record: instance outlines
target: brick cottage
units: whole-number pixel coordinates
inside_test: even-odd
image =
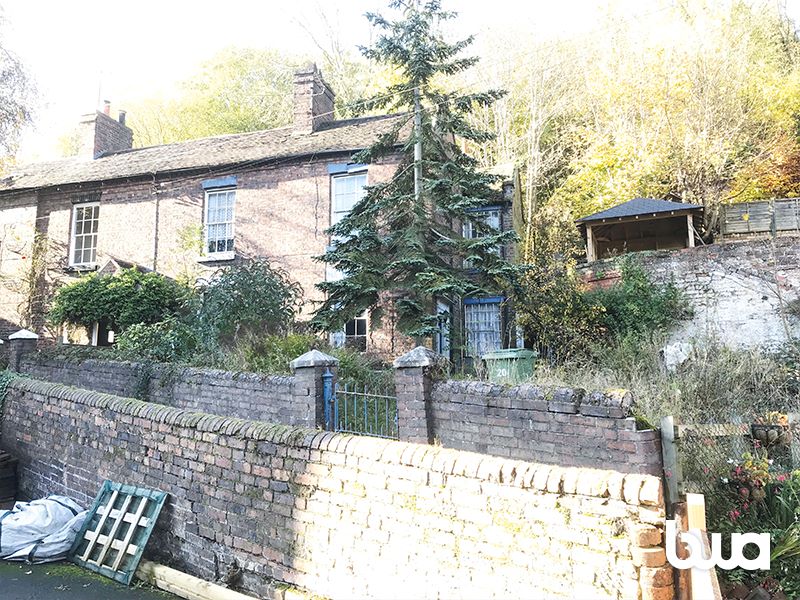
[[[334,119],[334,93],[313,64],[295,73],[293,126],[133,149],[133,133],[125,124],[125,112],[112,119],[109,107],[81,120],[81,154],[75,158],[21,167],[0,180],[0,319],[44,331],[42,294],[31,293],[69,281],[88,271],[134,265],[173,277],[192,280],[247,258],[264,257],[286,270],[304,289],[306,305],[299,318],[308,318],[314,301],[323,299],[315,284],[339,275],[315,259],[332,242],[326,230],[351,209],[361,196],[363,186],[389,180],[402,158],[395,152],[376,164],[353,164],[351,157],[406,120],[409,115],[386,115],[344,120]],[[436,307],[464,321],[474,354],[501,347],[507,327],[502,296],[488,298],[442,301]],[[344,331],[332,336],[336,343],[348,343],[383,355],[396,355],[408,349],[411,341],[394,333],[390,323],[371,328],[366,315],[347,324]],[[510,208],[515,187],[509,178],[484,218],[496,227],[511,228]],[[442,353],[450,353],[448,335],[444,332],[433,344]],[[106,343],[107,333],[96,327],[91,342]]]

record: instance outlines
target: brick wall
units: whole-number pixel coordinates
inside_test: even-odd
[[[431,417],[434,438],[444,446],[516,459],[530,460],[550,464],[600,468],[612,465],[621,472],[662,474],[660,439],[658,431],[651,429],[639,430],[635,419],[629,415],[633,399],[628,391],[620,390],[587,394],[580,388],[545,389],[534,385],[507,387],[489,383],[472,381],[448,381],[435,383],[432,388]]]
[[[246,418],[290,425],[303,425],[313,427],[315,423],[315,409],[314,400],[304,387],[295,382],[296,377],[231,372],[169,365],[89,359],[82,362],[75,362],[46,358],[33,354],[25,356],[20,365],[20,372],[44,380],[121,396],[138,398],[180,409],[193,410],[224,416]]]
[[[669,342],[685,342],[697,338],[713,338],[731,347],[779,346],[787,341],[787,330],[795,340],[800,334],[800,318],[787,312],[787,304],[800,298],[800,236],[786,236],[771,240],[751,240],[728,242],[675,251],[636,252],[635,257],[654,280],[665,283],[671,281],[686,294],[694,309],[694,317],[678,325]],[[604,280],[618,278],[617,259],[607,259],[582,267],[583,276],[593,285],[603,285]]]
[[[195,243],[203,225],[204,194],[201,183],[210,176],[203,174],[128,181],[105,182],[101,185],[63,186],[20,197],[18,211],[3,209],[0,213],[0,242],[4,222],[17,223],[22,246],[30,248],[33,238],[33,225],[50,240],[47,280],[53,282],[73,282],[73,275],[67,272],[73,202],[79,197],[97,192],[100,198],[97,263],[102,266],[109,258],[117,258],[156,270],[170,277],[190,280],[209,275],[232,261],[202,262]],[[330,226],[330,185],[329,164],[348,162],[351,155],[344,153],[320,159],[286,161],[276,166],[236,171],[236,253],[239,258],[266,257],[275,265],[283,268],[302,286],[307,304],[324,298],[314,285],[325,280],[325,265],[313,259],[324,253],[330,238],[324,231]],[[19,323],[20,296],[12,290],[14,279],[0,279],[0,316]],[[373,184],[388,180],[395,171],[397,157],[368,166],[369,182]],[[0,258],[0,274],[15,275],[23,265],[16,258]],[[391,337],[380,333],[371,340],[374,352],[387,352],[391,346]],[[312,311],[307,307],[298,317],[307,320]]]
[[[234,419],[210,418],[175,409],[27,379],[15,379],[4,404],[0,446],[20,458],[20,487],[26,497],[65,492],[88,504],[104,477],[163,490],[171,495],[146,554],[209,580],[225,577],[234,562],[241,571],[235,582],[246,591],[274,597],[279,586],[288,584],[324,597],[588,598],[673,599],[672,577],[663,548],[664,507],[660,478],[605,470],[565,468],[508,460],[431,446],[349,436]]]
[[[400,439],[419,443],[434,442],[446,447],[515,459],[570,466],[604,468],[610,465],[622,472],[661,475],[662,465],[659,433],[653,429],[640,430],[631,414],[634,397],[625,390],[587,393],[579,388],[548,389],[528,384],[512,387],[475,381],[432,381],[421,368],[396,370]],[[323,408],[315,403],[321,383],[297,379],[306,376],[298,372],[293,377],[231,372],[209,369],[91,359],[80,362],[66,361],[33,353],[23,356],[19,371],[39,379],[122,396],[135,397],[177,408],[283,424],[312,426],[323,421]]]

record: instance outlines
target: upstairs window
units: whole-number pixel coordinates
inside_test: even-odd
[[[479,221],[491,228],[501,232],[501,217],[499,208],[493,208],[495,209],[477,211],[472,215]],[[463,237],[470,239],[479,239],[485,236],[474,225],[470,220],[463,223]]]
[[[496,230],[497,232],[501,232],[501,211],[498,207],[493,209],[476,211],[473,215],[475,219],[492,229]],[[478,239],[485,237],[485,233],[477,228],[473,222],[469,221],[465,221],[462,226],[463,232],[463,237],[467,239]],[[502,254],[502,248],[498,246],[492,250],[500,257]],[[471,265],[470,261],[465,261],[465,267],[470,269]]]
[[[341,221],[364,196],[364,188],[367,184],[367,173],[365,165],[332,165],[328,167],[331,174],[331,227]],[[343,278],[344,274],[331,265],[326,265],[326,281],[337,281]],[[334,247],[343,238],[336,236],[331,236],[331,246]]]
[[[209,257],[227,258],[232,257],[234,250],[234,233],[235,189],[206,190],[205,231],[205,246],[206,252]]]
[[[99,220],[99,202],[85,202],[73,205],[71,238],[70,243],[70,257],[69,264],[73,267],[94,267],[96,262],[98,224]]]
[[[331,181],[332,201],[331,226],[335,225],[343,219],[364,196],[364,189],[367,184],[367,174],[365,170],[361,172],[343,175],[339,175],[333,176]]]

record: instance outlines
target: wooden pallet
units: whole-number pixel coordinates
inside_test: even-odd
[[[77,536],[69,554],[69,559],[79,565],[127,585],[133,577],[147,542],[166,499],[167,493],[120,484],[106,480],[97,496],[88,516]]]

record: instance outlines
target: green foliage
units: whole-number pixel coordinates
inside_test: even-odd
[[[633,334],[646,334],[656,331],[667,331],[679,321],[690,317],[692,313],[690,305],[684,295],[674,284],[656,285],[632,255],[628,255],[620,261],[621,282],[609,288],[593,290],[585,294],[585,299],[589,304],[603,308],[598,313],[600,322],[607,332],[616,337],[623,337]]]
[[[47,319],[56,326],[68,323],[86,326],[105,320],[111,329],[121,332],[133,325],[141,323],[156,323],[168,316],[180,314],[191,294],[191,290],[155,272],[143,272],[131,267],[111,276],[104,276],[93,273],[58,289]]]
[[[548,258],[533,253],[534,261],[523,280],[522,293],[514,300],[519,322],[531,344],[552,361],[561,362],[590,354],[592,346],[605,344],[620,347],[647,341],[652,335],[670,330],[681,320],[691,316],[691,307],[683,293],[672,284],[655,284],[633,256],[625,256],[620,263],[621,281],[612,287],[587,291],[575,272],[573,260],[558,257]]]
[[[344,278],[319,284],[327,299],[314,315],[313,326],[324,331],[338,330],[346,321],[368,310],[375,323],[387,312],[395,318],[399,330],[409,336],[424,337],[436,332],[437,319],[433,312],[434,298],[478,295],[504,288],[516,281],[519,269],[496,254],[495,248],[516,238],[514,232],[500,232],[487,227],[473,210],[490,206],[497,177],[477,170],[477,161],[465,154],[456,139],[480,143],[492,137],[466,119],[475,106],[489,105],[503,94],[497,91],[469,94],[448,93],[436,88],[436,81],[471,67],[476,59],[458,57],[472,39],[449,43],[441,35],[441,26],[455,15],[442,11],[438,0],[427,1],[419,9],[413,2],[397,1],[390,5],[404,13],[396,22],[372,13],[367,17],[380,32],[372,48],[364,50],[365,57],[396,68],[401,79],[380,95],[363,101],[360,109],[408,113],[390,133],[352,159],[356,162],[373,163],[399,147],[403,159],[391,181],[367,187],[365,195],[348,215],[329,230],[340,242],[320,259],[343,273]],[[415,99],[413,90],[418,88],[422,106],[419,139],[422,145],[420,196],[415,195],[414,152],[415,135],[408,135]],[[485,237],[465,240],[453,227],[454,223],[468,222]],[[467,260],[475,271],[467,278],[461,264]]]
[[[131,360],[150,360],[160,362],[188,362],[195,356],[202,347],[200,338],[196,329],[189,325],[173,317],[169,319],[155,323],[138,323],[130,326],[118,337],[114,349],[115,357]]]
[[[709,530],[723,533],[723,556],[729,555],[730,533],[769,533],[772,539],[770,569],[766,572],[758,571],[754,572],[737,569],[720,573],[724,581],[745,583],[749,587],[764,586],[779,589],[787,596],[793,598],[800,594],[800,470],[788,473],[777,470],[764,449],[757,449],[753,452],[744,454],[740,462],[732,466],[728,475],[718,481],[715,489],[709,494],[708,511]]]
[[[220,270],[203,285],[200,291],[200,304],[198,312],[198,322],[200,329],[216,339],[225,342],[234,341],[245,333],[258,335],[279,334],[288,332],[302,304],[302,288],[292,280],[284,269],[271,265],[267,259],[256,259],[246,261],[233,267]]]
[[[271,335],[263,337],[249,336],[241,341],[233,351],[235,363],[239,367],[249,371],[273,374],[290,373],[289,362],[320,344],[320,340],[313,335],[307,334],[289,334],[287,335]]]

